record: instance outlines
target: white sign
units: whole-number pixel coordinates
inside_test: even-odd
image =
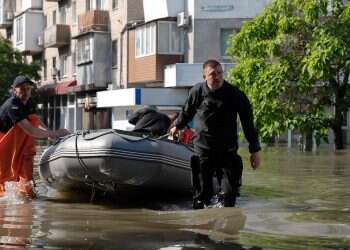
[[[234,7],[233,5],[204,5],[206,6],[201,6],[201,10],[203,11],[210,12],[222,12],[231,11],[235,8]]]

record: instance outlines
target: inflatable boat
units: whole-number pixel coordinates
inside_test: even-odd
[[[190,163],[192,155],[192,151],[189,147],[174,141],[163,138],[155,138],[137,133],[117,130],[99,130],[97,131],[83,131],[72,134],[62,138],[53,145],[49,146],[43,153],[40,159],[39,170],[41,178],[50,186],[58,190],[63,191],[73,190],[76,188],[84,188],[93,186],[99,189],[107,191],[113,191],[143,188],[158,189],[164,191],[170,190],[175,191],[190,191],[192,184],[191,170]]]

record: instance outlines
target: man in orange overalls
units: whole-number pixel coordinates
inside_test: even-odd
[[[33,162],[36,151],[34,138],[43,138],[56,139],[69,133],[67,130],[63,129],[52,131],[47,128],[35,113],[35,107],[30,98],[31,96],[32,87],[34,84],[28,77],[20,75],[14,81],[12,86],[13,94],[0,108],[0,197],[4,195],[5,189],[5,182],[11,181],[18,182],[18,189],[21,194],[34,198],[35,194],[31,185],[27,185],[33,180]]]

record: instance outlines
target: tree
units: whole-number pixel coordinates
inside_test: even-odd
[[[38,73],[40,66],[33,63],[28,65],[25,61],[25,56],[21,53],[13,48],[10,42],[1,37],[0,38],[0,103],[1,105],[9,94],[9,90],[14,79],[17,75],[21,74],[26,75],[38,81],[39,77]]]
[[[235,36],[231,38],[228,53],[237,62],[237,66],[230,71],[229,80],[233,82],[246,92],[254,107],[256,124],[264,141],[289,129],[298,129],[305,137],[311,133],[316,133],[316,136],[326,138],[328,127],[334,131],[336,148],[341,150],[344,146],[341,128],[347,113],[350,102],[349,78],[350,62],[350,3],[340,0],[274,0],[261,14],[251,21],[244,24],[240,32]]]

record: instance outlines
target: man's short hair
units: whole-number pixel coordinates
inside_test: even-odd
[[[214,59],[210,59],[206,61],[203,63],[203,70],[207,67],[209,66],[210,67],[214,69],[215,68],[219,65],[221,65],[220,62]]]

